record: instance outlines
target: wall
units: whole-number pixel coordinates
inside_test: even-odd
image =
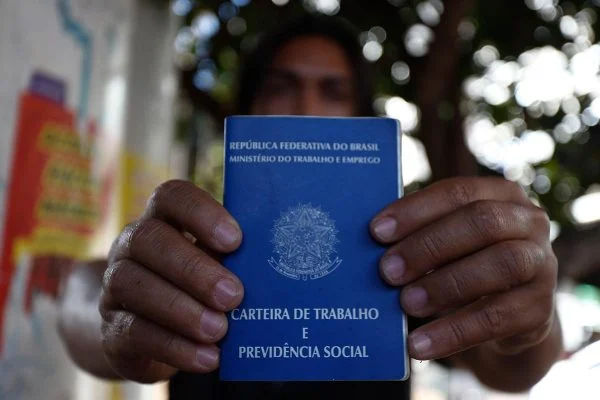
[[[171,61],[171,45],[178,23],[170,14],[167,2],[152,0],[0,0],[0,261],[0,400],[130,399],[149,398],[157,392],[154,388],[134,385],[117,386],[102,384],[77,370],[67,357],[56,330],[56,301],[62,277],[73,267],[73,260],[104,256],[121,225],[135,217],[152,188],[167,177],[172,130],[173,103],[177,85]]]

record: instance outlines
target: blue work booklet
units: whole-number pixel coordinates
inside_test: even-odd
[[[369,224],[373,217],[402,194],[400,153],[401,137],[398,121],[391,119],[377,118],[253,117],[231,117],[226,120],[225,146],[224,205],[239,223],[244,234],[241,248],[224,260],[224,265],[240,278],[245,288],[245,296],[241,305],[229,314],[229,330],[222,344],[220,379],[230,381],[334,381],[405,380],[409,373],[406,345],[407,325],[399,301],[399,290],[386,285],[379,275],[378,262],[386,250],[370,236]]]

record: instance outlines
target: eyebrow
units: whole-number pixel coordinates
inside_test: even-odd
[[[299,75],[293,71],[288,69],[274,68],[270,68],[266,70],[265,77],[268,78],[272,78],[272,77],[295,81],[299,79]]]
[[[265,77],[274,77],[281,78],[292,81],[296,81],[300,79],[300,75],[295,70],[288,68],[277,67],[273,68],[266,69]],[[351,77],[341,74],[329,72],[326,72],[321,74],[316,74],[319,79],[336,82],[350,82],[352,81]]]

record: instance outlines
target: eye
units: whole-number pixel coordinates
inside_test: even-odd
[[[345,101],[351,99],[353,93],[351,84],[345,81],[335,80],[325,80],[322,85],[322,90],[325,97],[335,101]]]
[[[276,78],[272,78],[274,79],[268,79],[264,84],[262,89],[266,94],[279,91],[285,89],[286,85],[286,82],[282,79]]]
[[[286,93],[295,91],[296,85],[294,80],[282,75],[273,75],[265,79],[261,89],[262,94],[269,97],[285,95]]]

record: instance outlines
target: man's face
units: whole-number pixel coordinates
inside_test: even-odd
[[[307,36],[294,39],[283,46],[275,56],[255,99],[252,109],[252,114],[261,115],[294,115],[337,116],[346,117],[356,115],[356,92],[352,75],[352,69],[350,63],[341,47],[331,40],[320,36]]]

